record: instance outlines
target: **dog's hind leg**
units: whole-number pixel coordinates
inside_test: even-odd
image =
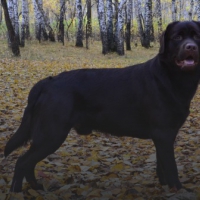
[[[43,187],[37,183],[34,172],[35,167],[37,163],[49,155],[53,153],[59,148],[66,138],[67,135],[71,128],[70,126],[63,128],[56,126],[56,129],[51,130],[51,134],[49,134],[39,143],[32,143],[30,149],[22,156],[18,159],[16,164],[15,169],[14,175],[11,187],[11,192],[21,192],[22,190],[22,182],[24,177],[25,177],[27,181],[32,185],[30,186],[34,188],[32,189],[43,189]]]

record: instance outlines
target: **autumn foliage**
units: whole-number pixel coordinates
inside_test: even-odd
[[[39,45],[37,43],[31,42],[28,47],[22,50],[22,58],[13,58],[7,50],[6,44],[1,43],[0,62],[0,167],[0,199],[14,199],[18,200],[23,198],[40,200],[47,199],[85,199],[89,200],[96,199],[122,200],[165,199],[175,199],[173,191],[169,191],[167,187],[161,187],[155,172],[156,163],[156,159],[154,146],[151,140],[142,140],[125,137],[120,138],[95,132],[87,136],[79,136],[73,129],[70,133],[68,137],[61,147],[53,154],[49,156],[38,164],[36,168],[36,172],[37,178],[44,184],[45,191],[37,191],[30,189],[29,184],[24,184],[23,190],[23,194],[9,194],[9,190],[13,173],[14,167],[17,157],[25,151],[28,145],[12,153],[8,158],[4,159],[3,154],[4,147],[6,142],[19,126],[24,109],[27,103],[27,97],[30,89],[35,83],[46,76],[55,75],[61,71],[79,68],[121,67],[144,61],[154,56],[158,50],[158,46],[149,50],[145,50],[138,47],[130,52],[126,52],[126,56],[120,57],[115,54],[109,54],[105,56],[99,53],[101,48],[100,43],[94,43],[94,49],[89,50],[77,48],[73,45],[67,44],[63,46],[46,42]],[[195,194],[190,195],[190,199],[200,199],[200,116],[199,112],[200,108],[200,89],[197,93],[191,104],[191,113],[186,122],[180,131],[175,144],[175,152],[179,173],[180,179],[184,186],[193,190]],[[179,198],[184,200],[185,192],[177,194]]]

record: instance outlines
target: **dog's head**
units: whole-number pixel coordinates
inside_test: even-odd
[[[187,21],[183,22],[174,22],[168,25],[166,29],[161,36],[160,45],[159,55],[165,60],[173,66],[174,66],[184,71],[191,71],[195,69],[199,64],[200,60],[200,52],[199,54],[200,48],[200,22],[190,21]]]

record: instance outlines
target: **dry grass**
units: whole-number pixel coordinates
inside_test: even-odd
[[[101,42],[92,42],[90,45],[90,49],[88,50],[85,48],[79,48],[75,47],[74,43],[66,43],[63,47],[63,45],[59,43],[43,42],[39,45],[37,41],[29,41],[24,48],[20,48],[21,54],[21,58],[15,58],[11,55],[11,51],[7,47],[6,41],[0,41],[0,59],[5,59],[23,60],[36,61],[49,62],[54,63],[56,68],[58,66],[60,72],[60,66],[64,71],[66,64],[68,65],[67,70],[70,64],[71,65],[71,69],[76,68],[93,68],[122,67],[134,64],[143,62],[154,56],[158,51],[158,46],[156,43],[155,47],[147,50],[141,47],[132,47],[132,51],[126,51],[124,56],[119,56],[115,53],[111,53],[107,55],[101,55]]]

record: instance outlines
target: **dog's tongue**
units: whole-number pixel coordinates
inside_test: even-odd
[[[185,66],[192,65],[194,65],[194,60],[184,60],[183,63]]]
[[[176,64],[182,68],[188,67],[192,67],[195,66],[195,61],[191,59],[185,59],[187,60],[177,61],[176,60]]]

